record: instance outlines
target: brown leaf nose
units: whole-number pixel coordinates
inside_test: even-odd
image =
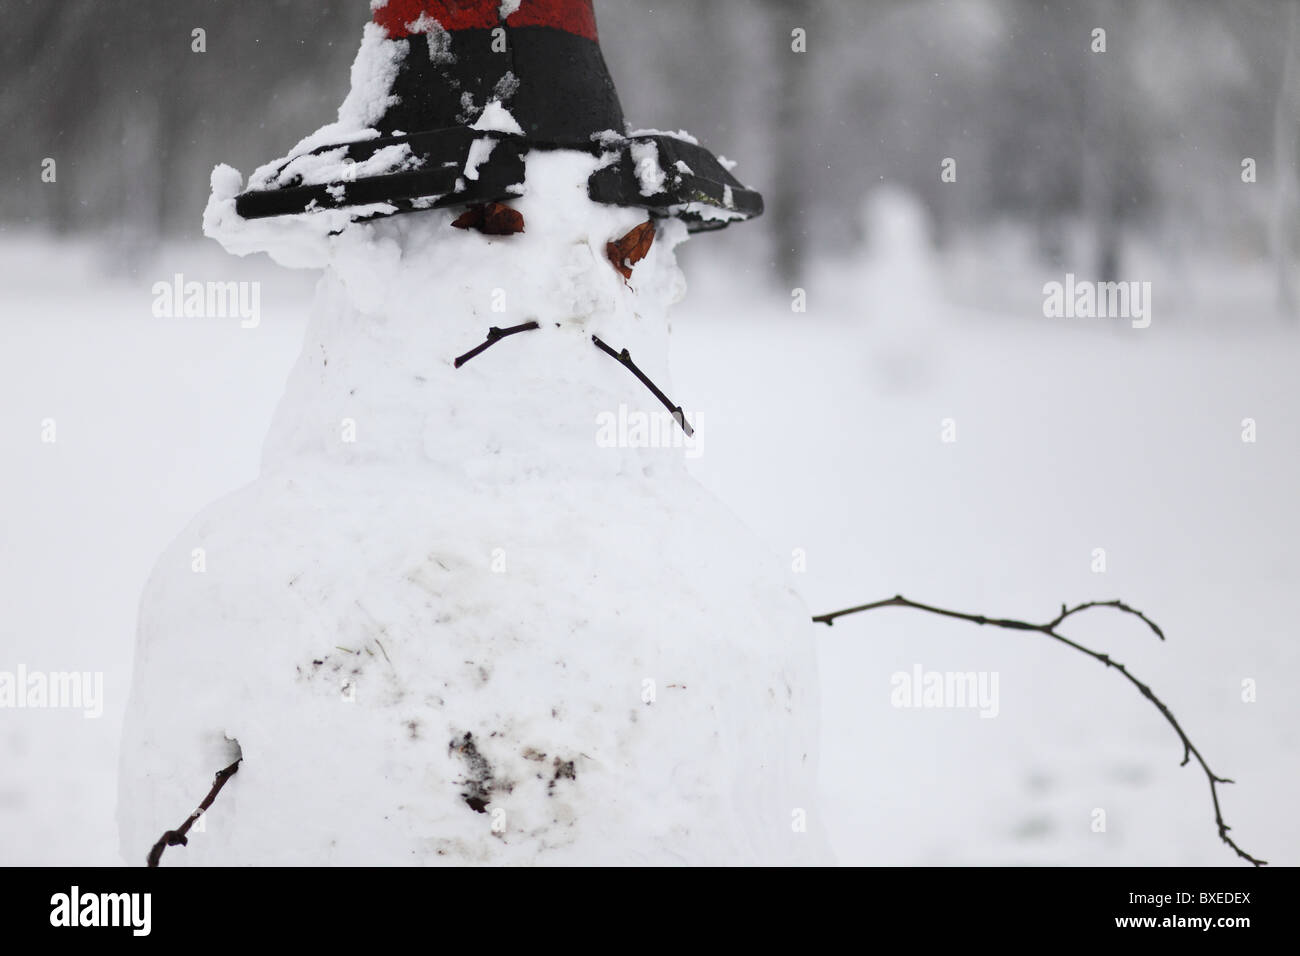
[[[656,233],[654,221],[650,220],[634,228],[619,240],[607,244],[607,257],[624,278],[625,282],[630,280],[635,265],[647,256],[653,244]]]

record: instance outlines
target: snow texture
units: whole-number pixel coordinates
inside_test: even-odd
[[[494,131],[519,135],[523,135],[524,131],[518,122],[500,100],[494,100],[489,102],[476,121],[472,124],[472,128],[481,131]]]
[[[474,141],[471,146],[464,170],[464,178],[477,181],[479,177],[479,167],[489,160],[496,146],[496,140],[490,137],[483,137]]]
[[[258,190],[275,188],[302,177],[302,182],[308,185],[334,183],[362,176],[373,176],[404,171],[420,165],[405,143],[381,149],[363,163],[353,164],[346,159],[346,148],[330,149],[318,154],[313,151],[377,138],[380,134],[375,127],[395,101],[391,91],[401,64],[409,53],[409,40],[389,40],[384,29],[375,23],[366,23],[361,45],[351,71],[351,89],[339,109],[337,121],[323,126],[296,144],[288,155],[258,167],[249,178],[248,188]],[[377,211],[374,207],[358,207],[331,218],[332,228],[336,229],[354,218],[363,217]],[[228,218],[234,213],[233,202],[219,214]],[[431,56],[436,45],[430,41]]]
[[[260,479],[204,510],[160,558],[142,599],[134,684],[125,724],[120,792],[122,854],[133,860],[185,814],[237,746],[244,759],[205,832],[166,859],[171,864],[810,863],[828,859],[815,793],[818,716],[812,625],[780,562],[687,473],[682,448],[604,447],[596,440],[601,413],[663,410],[624,367],[592,346],[593,333],[631,356],[669,395],[667,311],[685,292],[673,249],[687,237],[684,224],[668,220],[628,285],[604,257],[605,246],[645,220],[644,211],[591,203],[584,187],[598,159],[560,150],[528,155],[524,234],[499,239],[453,229],[447,209],[350,226],[334,237],[315,229],[251,234],[225,208],[239,175],[218,169],[206,226],[235,253],[265,247],[280,261],[324,267],[307,336],[265,444]],[[458,371],[451,359],[482,342],[487,329],[534,321],[542,328],[502,341]],[[206,550],[207,573],[192,572],[193,548]]]
[[[745,220],[745,213],[701,202],[690,202],[669,206],[669,213],[675,216],[687,215],[709,221],[728,222]]]
[[[447,64],[456,62],[455,54],[451,53],[451,35],[440,22],[423,12],[416,20],[405,25],[411,34],[422,34],[426,36],[429,61],[440,64]]]
[[[645,197],[652,197],[663,193],[666,183],[666,175],[660,163],[658,147],[653,141],[641,141],[632,143],[630,152],[635,168],[641,195]]]
[[[695,145],[699,145],[699,140],[694,136],[685,130],[669,131],[648,128],[646,129],[639,129],[627,134],[630,138],[640,138],[658,136],[673,138]]]

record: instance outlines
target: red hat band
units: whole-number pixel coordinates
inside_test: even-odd
[[[401,39],[423,30],[422,26],[432,20],[448,32],[475,29],[492,29],[499,26],[518,27],[547,27],[599,42],[592,0],[522,0],[514,3],[497,0],[389,0],[374,11],[374,22],[385,28],[390,39]]]

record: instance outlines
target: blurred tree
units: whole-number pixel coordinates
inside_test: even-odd
[[[1100,279],[1119,278],[1124,226],[1150,208],[1149,155],[1142,141],[1143,103],[1133,97],[1135,59],[1142,55],[1132,7],[1107,0],[1064,6],[1036,0],[1009,0],[1009,48],[994,83],[994,96],[1002,105],[991,112],[996,125],[991,197],[997,210],[1023,213],[1035,225],[1045,257],[1060,264],[1082,262],[1074,268]],[[1090,249],[1072,249],[1067,231],[1074,222],[1087,227]]]
[[[773,238],[775,273],[785,286],[793,288],[801,284],[808,247],[808,224],[812,169],[807,161],[810,93],[818,59],[807,52],[808,36],[816,34],[807,0],[761,0],[759,8],[770,32],[769,64],[774,84],[769,113],[764,119],[772,165],[772,175],[766,199],[769,225]]]
[[[292,141],[332,115],[347,88],[346,62],[351,59],[367,11],[354,0],[274,0],[245,4],[190,0],[143,4],[126,0],[7,0],[6,30],[0,37],[3,118],[6,128],[24,130],[0,158],[0,168],[11,187],[0,196],[0,217],[47,223],[58,229],[120,227],[140,236],[160,229],[196,231],[206,192],[208,172],[219,158],[263,160]],[[281,92],[309,75],[316,90],[309,115],[287,116],[277,109]],[[58,183],[48,189],[40,180],[40,162],[49,155],[58,162]],[[192,30],[206,30],[206,53],[192,49]],[[338,83],[331,83],[320,61],[335,59]]]
[[[879,182],[902,187],[923,198],[943,238],[1002,220],[1032,224],[1047,252],[1103,275],[1119,270],[1124,236],[1136,228],[1161,233],[1167,249],[1180,243],[1215,244],[1276,257],[1279,289],[1296,306],[1297,78],[1295,26],[1282,30],[1298,0],[1141,0],[1073,0],[1068,4],[1031,0],[677,0],[664,4],[596,0],[605,50],[633,123],[695,131],[714,149],[744,161],[737,174],[764,191],[770,210],[755,229],[730,231],[726,242],[769,241],[772,272],[787,288],[805,283],[808,260],[855,240],[863,198]],[[113,231],[139,242],[161,231],[197,235],[211,166],[225,161],[247,172],[330,118],[348,90],[348,71],[368,9],[366,0],[168,0],[0,0],[7,14],[0,38],[0,120],[12,133],[0,157],[0,221]],[[1236,172],[1244,155],[1266,159],[1279,176],[1260,189],[1242,189]],[[946,156],[958,159],[957,183],[940,184],[939,164]],[[40,183],[41,160],[58,160],[58,186]],[[1107,28],[1108,53],[1091,53],[1091,29]],[[808,53],[793,52],[794,29],[807,30]],[[192,52],[191,34],[206,29],[206,53]],[[1280,36],[1292,57],[1284,75]],[[1083,224],[1087,248],[1072,238]]]
[[[1289,0],[1285,14],[1286,24],[1282,34],[1286,49],[1284,66],[1275,108],[1275,126],[1276,202],[1273,227],[1274,258],[1279,305],[1285,315],[1293,319],[1300,317],[1300,291],[1297,287],[1297,270],[1300,266],[1298,251],[1297,226],[1300,221],[1300,0]]]

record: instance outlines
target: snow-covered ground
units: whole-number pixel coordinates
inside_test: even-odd
[[[1289,603],[1299,572],[1300,407],[1293,382],[1300,336],[1266,314],[1255,272],[1228,263],[1145,269],[1157,284],[1153,325],[1141,331],[1107,319],[1044,319],[1040,291],[1050,271],[981,253],[940,269],[903,241],[823,263],[807,283],[808,313],[791,312],[790,295],[712,249],[706,236],[684,257],[693,292],[674,315],[674,398],[701,422],[701,453],[689,466],[779,553],[806,560],[802,593],[814,614],[900,593],[945,607],[1039,620],[1054,616],[1061,603],[1120,597],[1147,611],[1169,635],[1163,645],[1137,621],[1101,610],[1072,622],[1070,633],[1124,661],[1165,699],[1217,771],[1239,782],[1223,790],[1224,812],[1244,847],[1277,863],[1300,864],[1300,837],[1291,815],[1300,792],[1300,661]],[[105,264],[121,260],[115,245],[8,232],[0,235],[0,570],[6,614],[0,629],[0,670],[103,671],[105,703],[99,720],[68,710],[0,710],[0,863],[117,864],[115,813],[117,758],[140,593],[154,560],[199,509],[256,476],[262,442],[303,335],[313,280],[257,260],[232,260],[213,243],[175,243],[124,279]],[[1157,712],[1113,672],[1040,636],[1002,632],[888,608],[807,632],[819,648],[823,698],[822,811],[842,862],[860,864],[1232,864],[1214,832],[1207,785]],[[261,324],[242,329],[238,319],[155,318],[152,285],[178,273],[202,281],[261,281]],[[894,708],[891,675],[922,670],[998,674],[997,717],[971,710]],[[1257,421],[1258,441],[1241,441],[1244,418]],[[56,421],[57,442],[41,442],[44,420]],[[943,297],[935,274],[963,280]],[[1245,679],[1256,681],[1258,700],[1242,702]],[[1093,572],[1096,548],[1106,549],[1106,573]],[[1096,808],[1106,811],[1106,832],[1093,832]]]

